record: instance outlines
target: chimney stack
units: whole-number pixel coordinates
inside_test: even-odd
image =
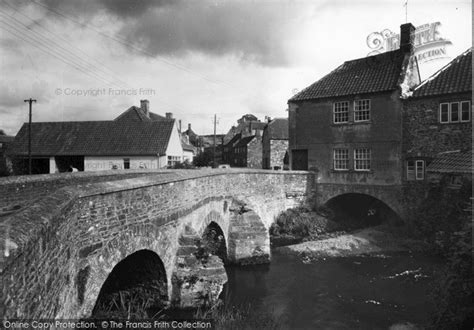
[[[400,48],[403,52],[408,53],[409,53],[413,52],[414,48],[415,27],[410,23],[407,23],[400,26]]]
[[[181,124],[181,120],[182,119],[178,120],[178,128],[180,135],[182,131],[181,132],[182,127]]]
[[[140,100],[140,107],[141,109],[148,118],[149,116],[149,101],[147,100]]]
[[[191,123],[188,123],[188,130],[191,130]]]
[[[167,112],[166,114],[166,118],[169,119],[173,119],[173,114],[171,112]]]

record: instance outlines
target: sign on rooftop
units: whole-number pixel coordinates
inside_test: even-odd
[[[443,58],[448,58],[446,46],[453,44],[449,40],[442,38],[439,31],[441,24],[440,22],[434,22],[421,25],[416,27],[414,37],[414,50],[418,63],[422,63]],[[370,56],[398,49],[400,45],[400,35],[388,29],[385,29],[380,32],[374,32],[367,36],[367,45],[373,50],[367,55]]]

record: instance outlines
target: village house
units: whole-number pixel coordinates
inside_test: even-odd
[[[401,25],[400,49],[376,55],[345,62],[334,70],[290,99],[289,103],[289,145],[290,167],[294,170],[312,170],[318,172],[318,181],[322,183],[350,183],[368,185],[400,185],[402,181],[402,98],[406,97],[411,87],[420,83],[418,68],[413,55],[413,37],[414,28],[411,23]]]
[[[214,137],[214,134],[203,135],[199,135],[192,130],[191,124],[188,124],[188,129],[182,133],[187,137],[191,145],[194,146],[198,154],[205,153],[211,154],[214,159],[214,143],[215,145],[215,159],[218,164],[222,163],[222,156],[224,136],[223,134],[216,134]]]
[[[426,181],[425,173],[427,167],[431,166],[431,170],[439,173],[444,170],[454,169],[458,167],[457,160],[464,164],[466,158],[471,151],[472,127],[472,49],[468,49],[419,85],[413,89],[411,96],[404,101],[403,112],[403,144],[404,166],[404,180],[407,184]]]
[[[265,127],[266,123],[260,121],[255,116],[248,114],[239,118],[237,126],[232,126],[228,133],[224,136],[223,161],[231,166],[239,167],[262,168],[262,134]]]
[[[185,159],[192,159],[192,154],[183,147],[177,124],[171,113],[167,113],[165,117],[149,112],[149,104],[148,100],[142,100],[140,108],[133,106],[112,121],[56,122],[40,122],[32,123],[31,129],[33,174],[62,172],[68,171],[71,166],[81,171],[92,171],[118,169],[136,169],[141,168],[154,169],[171,167]],[[13,152],[16,162],[16,168],[24,174],[28,160],[28,124],[25,122],[15,138]]]
[[[288,118],[275,118],[277,119],[270,120],[264,129],[262,139],[262,168],[267,169],[283,169],[288,166]]]

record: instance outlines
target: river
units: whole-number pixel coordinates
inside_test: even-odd
[[[222,294],[225,306],[249,311],[249,318],[272,317],[283,329],[387,329],[394,324],[408,322],[420,326],[426,324],[434,310],[434,298],[431,294],[435,276],[442,271],[442,261],[425,255],[399,254],[386,254],[368,257],[329,258],[316,260],[302,259],[296,256],[290,256],[274,252],[270,265],[239,267],[227,267],[228,281]]]

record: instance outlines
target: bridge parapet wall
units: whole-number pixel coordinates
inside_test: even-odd
[[[156,170],[128,170],[126,171],[119,170],[115,171],[89,172],[62,173],[38,175],[27,176],[29,175],[0,178],[0,211],[5,208],[10,208],[14,206],[19,206],[23,207],[32,203],[35,201],[45,197],[66,186],[76,185],[82,185],[86,187],[99,182],[111,181],[151,175],[160,175],[171,174],[171,172],[160,171]]]
[[[117,262],[139,249],[150,249],[159,255],[165,266],[169,282],[175,262],[179,236],[180,220],[203,206],[227,199],[236,199],[248,204],[262,219],[267,229],[277,214],[286,208],[314,201],[315,182],[313,173],[304,172],[286,172],[239,170],[208,171],[179,171],[164,175],[145,176],[82,186],[67,186],[38,201],[22,211],[4,218],[0,225],[2,286],[3,307],[2,314],[9,317],[28,318],[76,317],[85,316],[91,309],[91,301],[83,301],[89,291],[98,292],[103,279]]]

